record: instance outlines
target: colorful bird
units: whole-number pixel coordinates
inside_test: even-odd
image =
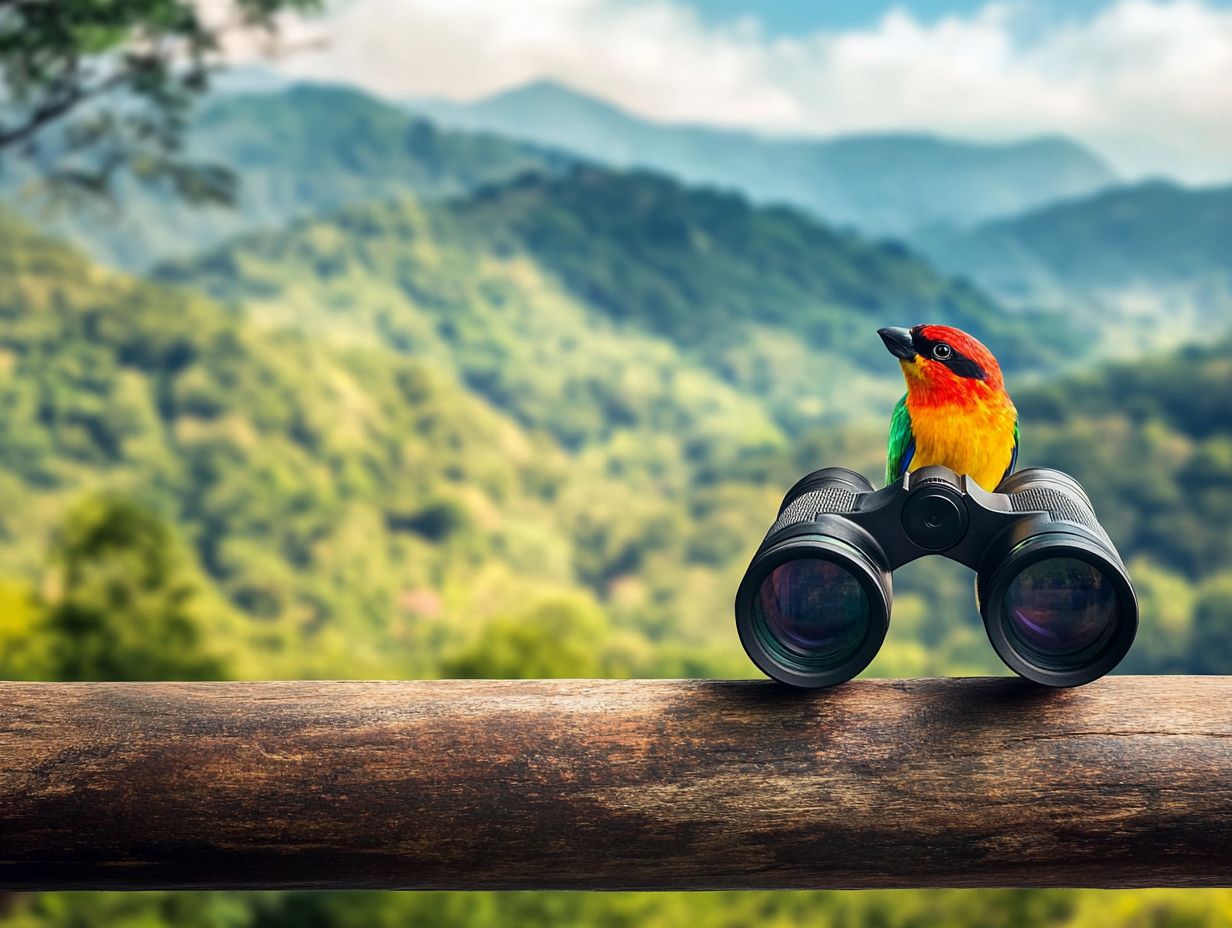
[[[1014,469],[1019,441],[1018,414],[1005,388],[999,365],[989,350],[976,339],[956,328],[938,325],[918,325],[910,329],[889,327],[877,330],[889,351],[900,360],[908,390],[895,406],[890,425],[886,477],[887,484],[898,480],[904,473],[929,465],[942,465],[967,476],[990,492]]]

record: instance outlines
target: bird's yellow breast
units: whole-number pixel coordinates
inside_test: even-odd
[[[1012,405],[1000,403],[994,405],[980,400],[961,406],[954,405],[938,406],[918,405],[914,408],[909,395],[907,402],[916,449],[907,470],[912,471],[924,466],[941,465],[972,478],[984,489],[991,491],[999,484],[1011,462],[1014,444],[1014,432],[1017,415]]]

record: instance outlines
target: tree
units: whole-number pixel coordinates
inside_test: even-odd
[[[222,661],[208,652],[204,646],[201,586],[171,528],[153,513],[127,499],[102,496],[84,500],[68,516],[52,551],[57,590],[48,605],[45,629],[50,642],[52,675],[54,679],[95,680],[209,679],[225,675]]]
[[[173,193],[192,202],[229,202],[234,195],[235,179],[226,166],[195,162],[183,152],[188,115],[195,99],[208,89],[210,74],[221,67],[224,36],[239,30],[274,38],[280,12],[316,9],[320,0],[228,0],[224,4],[181,0],[0,0],[0,157],[19,152],[36,161],[53,185],[91,194],[106,194],[116,173],[123,168],[142,181],[163,184]]]
[[[9,680],[39,679],[47,673],[48,648],[42,628],[43,612],[34,590],[26,583],[6,579],[0,581],[0,679]]]
[[[445,677],[486,678],[627,677],[633,675],[650,657],[648,645],[639,634],[614,632],[604,612],[590,597],[576,594],[547,595],[519,614],[498,617],[485,624],[474,639],[443,662],[442,670]]]
[[[1194,613],[1189,672],[1195,673],[1226,674],[1232,671],[1232,576],[1221,575],[1208,584],[1200,596]]]

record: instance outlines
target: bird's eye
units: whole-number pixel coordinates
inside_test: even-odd
[[[934,358],[940,361],[944,361],[950,358],[952,354],[952,349],[948,344],[942,343],[938,343],[933,348],[932,353]]]

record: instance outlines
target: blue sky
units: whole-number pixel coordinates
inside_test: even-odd
[[[756,17],[772,34],[796,34],[824,29],[844,29],[872,25],[892,8],[907,9],[923,22],[931,22],[950,14],[971,14],[984,4],[978,0],[866,0],[815,0],[809,3],[798,0],[765,0],[758,2],[743,0],[689,0],[689,4],[697,9],[705,19],[715,23],[744,16]],[[1103,0],[1037,0],[1038,6],[1057,8],[1051,12],[1073,10],[1065,15],[1078,15],[1103,5]]]
[[[932,23],[948,15],[970,15],[985,5],[987,0],[810,0],[762,0],[756,3],[745,0],[687,0],[708,22],[719,23],[742,17],[755,17],[772,35],[790,35],[825,30],[858,28],[873,25],[892,9],[905,9],[923,22]],[[1082,21],[1110,4],[1111,0],[1030,0],[1030,18],[1045,22]],[[1212,6],[1228,5],[1232,0],[1217,0]]]

